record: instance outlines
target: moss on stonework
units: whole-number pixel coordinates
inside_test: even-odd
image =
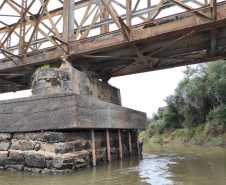
[[[48,64],[44,64],[44,65],[38,68],[38,70],[46,69],[55,70],[64,70],[64,68],[57,68],[53,67],[55,68],[49,66],[51,65]]]
[[[46,69],[53,69],[49,66],[51,65],[44,65],[38,68],[40,69],[37,70]]]

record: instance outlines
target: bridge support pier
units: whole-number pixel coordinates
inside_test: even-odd
[[[121,99],[119,89],[115,88],[73,68],[57,69],[41,68],[34,74],[33,85],[33,96],[31,97],[4,101],[0,101],[0,169],[37,172],[53,174],[63,173],[88,166],[94,166],[101,162],[107,162],[129,156],[140,155],[142,150],[142,146],[138,139],[137,130],[146,128],[146,114],[141,112],[125,108],[121,106]],[[22,160],[13,164],[9,161],[16,161],[15,157]]]

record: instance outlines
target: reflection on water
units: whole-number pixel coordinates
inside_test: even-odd
[[[17,185],[22,184],[24,185],[28,184],[37,185],[67,185],[72,184],[81,185],[85,184],[98,185],[106,184],[113,185],[129,184],[131,185],[154,184],[187,184],[191,185],[196,184],[198,185],[203,184],[226,184],[226,148],[217,147],[205,148],[198,146],[192,146],[162,145],[146,143],[144,146],[143,156],[138,157],[126,158],[121,161],[114,161],[110,164],[101,164],[94,168],[88,168],[72,173],[54,176],[22,172],[16,172],[0,171],[0,185]]]

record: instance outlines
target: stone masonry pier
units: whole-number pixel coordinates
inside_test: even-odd
[[[64,173],[90,166],[95,166],[99,163],[141,154],[142,146],[138,139],[138,129],[146,129],[146,114],[141,112],[126,108],[121,106],[120,90],[111,86],[72,68],[65,69],[40,69],[35,73],[33,81],[33,95],[32,97],[0,101],[0,169],[4,169],[14,171],[28,171],[42,173],[53,174]]]
[[[89,131],[85,131],[61,132],[40,132],[18,133],[0,133],[0,169],[3,169],[13,171],[27,171],[46,174],[57,174],[70,172],[82,168],[92,166],[92,139]],[[108,161],[107,154],[107,144],[105,131],[95,131],[95,146],[96,164],[102,163]],[[132,152],[129,151],[128,132],[121,132],[122,152],[123,157],[133,156],[138,154],[136,136],[136,132],[131,132]],[[120,158],[118,133],[113,130],[110,133],[110,153],[111,157],[110,160],[115,160]],[[141,143],[139,148],[142,148]]]

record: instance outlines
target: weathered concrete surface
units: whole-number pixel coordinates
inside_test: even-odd
[[[99,99],[103,101],[109,102],[114,104],[121,105],[121,99],[120,90],[106,83],[99,81],[99,79],[86,74],[73,68],[66,68],[64,69],[40,69],[35,72],[33,79],[33,90],[32,92],[34,96],[62,93],[74,93],[79,95],[86,96]]]
[[[4,101],[0,101],[0,132],[20,132],[41,131],[46,130],[77,129],[91,129],[89,128],[100,129],[106,128],[115,129],[133,129],[146,128],[146,114],[141,112],[126,108],[96,99],[74,94],[60,94],[56,94],[25,98]]]

